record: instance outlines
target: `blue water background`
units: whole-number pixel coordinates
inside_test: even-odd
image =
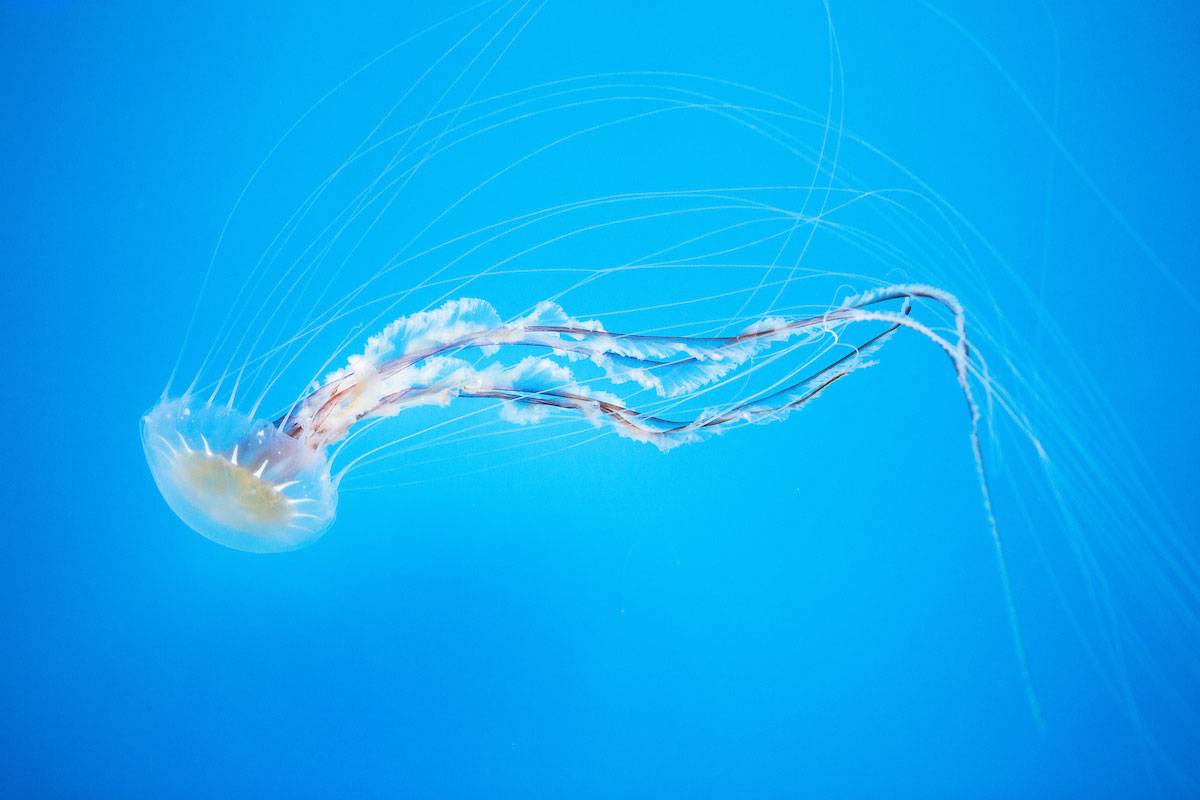
[[[939,355],[916,345],[782,425],[747,430],[665,455],[616,437],[506,470],[343,499],[336,528],[313,548],[275,558],[223,550],[185,529],[162,502],[145,468],[136,423],[162,390],[217,231],[247,174],[295,117],[341,76],[446,11],[389,4],[146,5],[6,2],[0,9],[0,186],[5,359],[3,540],[0,544],[0,795],[11,797],[619,797],[974,796],[1130,797],[1177,791],[1078,654],[1026,541],[1012,545],[1014,586],[1047,723],[1039,734],[1025,704],[966,441],[961,398]],[[907,165],[963,211],[1032,284],[1044,280],[1045,301],[1141,452],[1167,504],[1190,532],[1196,519],[1196,314],[1071,169],[1003,75],[962,35],[921,5],[845,1],[832,4],[846,72],[846,123]],[[983,42],[1098,185],[1191,292],[1197,296],[1197,8],[1103,2],[1049,4],[1056,30],[1040,4],[948,3],[945,9]],[[818,3],[667,4],[550,3],[506,59],[502,86],[618,69],[673,69],[744,81],[819,107],[827,89],[824,19]],[[577,169],[636,179],[638,153],[623,162],[578,163]],[[427,49],[392,60],[387,73],[410,77],[428,62]],[[1158,730],[1177,756],[1196,729]],[[999,285],[997,304],[1021,302]]]

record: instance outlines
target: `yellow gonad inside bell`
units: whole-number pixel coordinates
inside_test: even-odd
[[[219,522],[237,528],[286,525],[294,515],[293,504],[298,504],[304,500],[289,498],[276,486],[232,461],[220,456],[191,451],[176,455],[175,468],[181,490],[195,502],[218,500],[209,512]]]

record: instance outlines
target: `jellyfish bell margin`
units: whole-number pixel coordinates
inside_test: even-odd
[[[184,523],[213,542],[238,550],[259,553],[275,553],[298,549],[314,542],[329,529],[336,515],[337,493],[323,449],[314,449],[278,430],[271,422],[252,419],[231,408],[198,402],[193,398],[164,399],[141,419],[141,437],[147,463],[157,486],[167,504]]]

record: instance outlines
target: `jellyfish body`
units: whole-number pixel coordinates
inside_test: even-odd
[[[256,420],[229,407],[188,398],[165,399],[142,419],[142,439],[149,467],[166,502],[185,523],[209,539],[232,548],[255,552],[281,552],[311,544],[329,528],[335,517],[338,484],[354,462],[334,474],[328,448],[346,440],[357,425],[394,416],[416,406],[445,406],[458,399],[499,401],[501,417],[515,424],[536,424],[552,413],[571,413],[664,451],[740,423],[765,423],[782,419],[848,374],[874,364],[871,357],[900,326],[921,327],[909,319],[913,298],[926,297],[947,304],[953,299],[928,287],[908,286],[873,292],[813,317],[766,317],[729,336],[696,337],[610,332],[598,321],[571,318],[554,302],[541,302],[527,314],[505,322],[489,303],[469,297],[397,319],[367,342],[365,349],[304,394],[276,420]],[[825,342],[820,357],[786,373],[788,377],[754,393],[717,402],[689,416],[672,412],[755,367],[763,357],[781,358]],[[842,331],[858,323],[874,323],[881,328],[851,345],[841,340]],[[631,398],[650,392],[662,407],[651,411],[638,408]]]
[[[498,470],[567,449],[549,441],[589,442],[606,431],[665,450],[747,425],[778,422],[869,365],[890,339],[911,336],[947,355],[968,413],[970,449],[1019,672],[1033,719],[1041,720],[983,457],[995,460],[1011,487],[997,499],[1024,512],[1027,495],[1059,527],[1062,563],[1087,589],[1070,622],[1095,616],[1096,654],[1139,731],[1144,726],[1130,690],[1156,675],[1129,668],[1146,648],[1133,619],[1184,620],[1180,642],[1196,643],[1195,549],[1149,499],[1112,412],[1084,375],[1053,310],[970,219],[902,164],[844,127],[834,81],[836,45],[830,25],[830,86],[825,113],[741,84],[682,73],[623,72],[571,77],[504,92],[483,91],[485,80],[510,44],[484,23],[444,52],[398,99],[391,90],[362,109],[362,132],[335,152],[289,144],[308,128],[328,143],[320,119],[336,119],[335,132],[353,130],[337,87],[301,115],[248,178],[218,235],[162,399],[142,420],[142,441],[151,474],[171,510],[192,529],[230,549],[269,553],[309,546],[332,528],[339,500],[353,502],[355,490],[392,490],[485,471],[477,464],[441,475],[429,463],[498,458]],[[460,426],[457,421],[487,410],[516,426],[563,424],[568,434],[519,433],[494,448],[495,418]],[[429,104],[419,86],[428,74],[449,87]],[[963,307],[933,285],[955,289],[972,308],[970,347]],[[292,200],[279,190],[295,180],[312,190]],[[1046,542],[1035,515],[1026,518],[1040,554]],[[408,458],[424,448],[439,448],[432,459]]]
[[[265,421],[256,422],[229,407],[208,405],[181,398],[163,401],[142,418],[142,441],[149,467],[163,498],[184,523],[213,541],[235,549],[254,552],[282,552],[307,545],[320,536],[334,520],[337,494],[330,478],[328,463],[322,450],[309,448]]]

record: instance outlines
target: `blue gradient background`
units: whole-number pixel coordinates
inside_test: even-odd
[[[8,797],[595,797],[1142,796],[1174,791],[1090,674],[1061,652],[1055,601],[1029,577],[1030,552],[1014,545],[1014,578],[1048,728],[1038,733],[1024,704],[954,388],[937,356],[917,346],[794,419],[668,454],[612,438],[522,468],[344,501],[337,527],[315,547],[280,558],[254,557],[220,548],[184,529],[161,501],[145,468],[135,428],[173,361],[207,254],[238,187],[280,132],[336,79],[445,11],[380,4],[341,11],[303,3],[213,5],[29,3],[0,3],[0,263],[5,330],[3,536],[0,542],[0,795]],[[1196,318],[1060,158],[1017,96],[974,46],[921,5],[846,1],[832,6],[846,68],[846,123],[901,160],[963,210],[1013,263],[1037,275],[1046,249],[1046,302],[1107,394],[1188,532],[1196,521]],[[950,3],[944,9],[984,42],[1048,119],[1061,69],[1058,135],[1191,292],[1197,295],[1197,9],[1193,4],[1057,3],[1031,4]],[[817,3],[667,4],[551,3],[504,63],[512,84],[614,69],[663,69],[719,75],[819,105],[825,90],[823,17]],[[1159,733],[1181,753],[1197,731],[1173,728]],[[843,456],[818,464],[801,457],[836,445]],[[410,75],[424,65],[401,55],[393,69]],[[635,162],[579,166],[583,170],[637,169]],[[1051,168],[1056,175],[1048,214],[1043,189]]]

